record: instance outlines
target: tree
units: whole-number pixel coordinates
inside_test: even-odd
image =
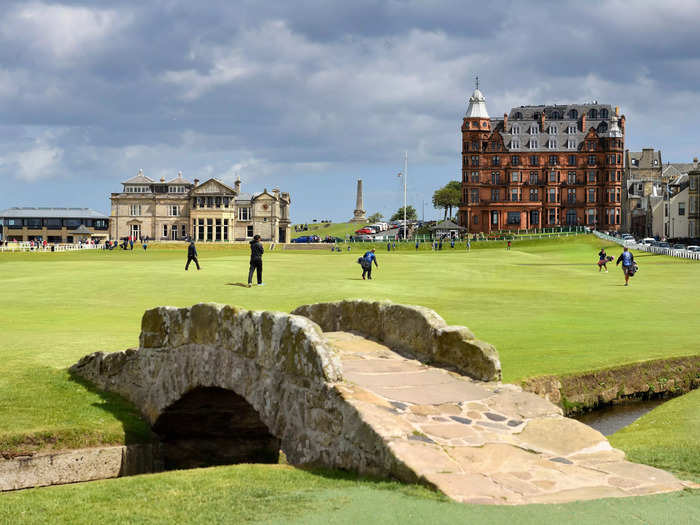
[[[417,214],[416,210],[413,206],[409,205],[406,208],[406,220],[417,220]],[[400,207],[398,211],[391,216],[390,221],[400,221],[404,219],[404,207]]]
[[[435,191],[432,198],[433,207],[440,209],[441,208],[445,210],[444,218],[446,221],[449,211],[449,216],[452,217],[452,209],[459,206],[461,202],[461,184],[457,181],[450,181],[447,185]]]
[[[380,213],[378,212],[373,214],[368,217],[368,222],[373,223],[381,222],[384,216]]]

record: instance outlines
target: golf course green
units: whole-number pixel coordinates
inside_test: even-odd
[[[134,442],[148,438],[149,430],[131,406],[116,396],[102,395],[71,379],[66,369],[84,355],[99,350],[110,352],[137,346],[142,312],[158,305],[186,306],[201,302],[229,303],[249,309],[288,311],[307,303],[357,297],[423,305],[436,310],[448,323],[468,326],[476,336],[498,348],[506,383],[544,374],[569,374],[653,359],[699,354],[697,318],[700,291],[700,263],[643,253],[634,254],[641,269],[626,288],[621,271],[611,263],[609,273],[598,273],[596,254],[602,245],[615,257],[621,249],[587,234],[569,238],[515,242],[509,252],[503,243],[473,243],[470,253],[461,245],[433,253],[426,244],[417,251],[410,244],[388,254],[385,247],[377,246],[378,266],[371,281],[362,281],[356,260],[364,248],[355,246],[349,251],[275,249],[264,256],[264,286],[247,288],[248,256],[247,246],[198,246],[201,272],[192,267],[185,273],[186,246],[152,246],[147,249],[53,253],[0,253],[0,356],[0,452],[5,455],[42,450]],[[435,513],[465,519],[506,519],[518,509],[490,509],[452,504],[426,490],[330,473],[311,473],[285,467],[232,466],[43,489],[0,495],[0,521],[22,508],[27,522],[42,521],[41,508],[75,524],[96,516],[86,513],[82,519],[55,508],[55,501],[89,500],[118,522],[161,523],[145,509],[138,517],[107,513],[107,509],[132,497],[163,510],[158,519],[180,522],[193,514],[192,506],[208,506],[212,523],[224,520],[229,507],[240,505],[242,518],[310,522],[351,516],[352,509],[375,508],[385,523],[420,521]],[[655,523],[685,523],[664,511],[672,507],[689,521],[700,514],[700,493],[691,491],[680,494],[555,506],[535,506],[521,512],[519,523],[540,522],[546,516],[579,516],[577,523],[612,523],[618,512],[660,517]],[[699,463],[686,465],[682,455],[658,465],[700,480]],[[653,454],[643,455],[645,439],[637,444],[632,434],[612,443],[653,464]],[[690,394],[673,402],[685,403],[679,410],[700,412],[700,396]],[[686,422],[678,432],[699,434],[698,418]],[[169,508],[185,493],[189,506]],[[412,509],[410,517],[390,509]]]

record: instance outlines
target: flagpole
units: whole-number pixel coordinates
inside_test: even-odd
[[[407,150],[405,153],[404,182],[404,222],[403,226],[404,230],[404,241],[408,240],[407,239],[407,212],[406,208],[407,204],[406,200],[407,178],[407,170],[408,172],[407,163]]]

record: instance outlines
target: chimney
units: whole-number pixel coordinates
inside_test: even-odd
[[[234,184],[234,188],[237,194],[240,194],[240,190],[241,182],[240,177],[237,177],[237,178]]]
[[[581,119],[581,124],[582,130],[585,134],[587,130],[586,127],[586,115],[587,114],[583,113]]]
[[[541,132],[544,132],[545,126],[545,118],[546,120],[545,112],[543,111],[540,116],[540,128]]]
[[[623,134],[625,133],[625,117],[623,114],[620,118],[620,127]]]
[[[277,188],[274,188],[272,191],[273,194],[277,200],[279,200],[280,192],[281,191]]]
[[[619,106],[616,106],[615,109],[615,116],[619,117],[620,115],[620,110]]]
[[[503,118],[504,124],[504,131],[507,132],[508,118],[508,114],[506,113],[504,113],[504,120]]]
[[[165,182],[165,178],[163,177],[161,177],[160,180],[161,183],[164,183]]]
[[[198,185],[199,181],[199,179],[195,178],[193,181],[193,187],[196,187]]]

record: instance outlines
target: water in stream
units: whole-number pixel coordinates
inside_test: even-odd
[[[625,427],[661,404],[667,399],[654,399],[652,400],[645,400],[633,401],[597,409],[577,417],[579,421],[597,430],[606,436],[610,435]]]

